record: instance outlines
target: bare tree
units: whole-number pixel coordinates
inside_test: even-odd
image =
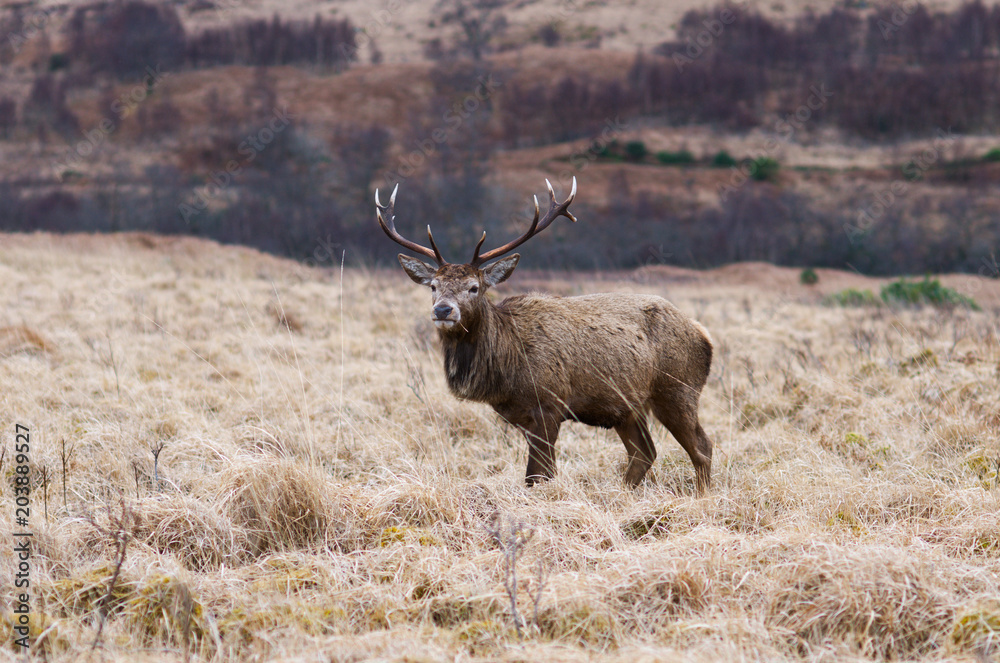
[[[501,12],[504,5],[503,0],[440,0],[434,10],[441,15],[441,23],[458,25],[459,33],[455,42],[455,48],[458,54],[468,55],[474,60],[480,60],[490,49],[490,42],[505,31],[508,25],[507,19]]]

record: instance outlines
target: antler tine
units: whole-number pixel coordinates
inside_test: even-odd
[[[486,232],[484,229],[483,233],[474,250],[473,258],[470,264],[477,265],[479,260],[479,252],[485,240],[486,236]]]
[[[547,178],[546,183],[550,196],[550,209],[543,224],[538,231],[542,230],[554,220],[557,216],[562,215],[567,216],[571,221],[575,223],[576,219],[572,214],[568,212],[568,206],[572,203],[575,198],[577,188],[575,176],[573,176],[571,194],[563,203],[557,204],[552,186]]]
[[[528,232],[533,235],[538,225],[540,212],[537,197],[536,195],[533,195],[534,207],[534,213],[533,220]]]
[[[390,217],[393,216],[393,212],[395,200],[398,190],[399,183],[397,183],[394,188],[389,201],[389,205],[382,205],[379,200],[379,190],[376,188],[375,196],[375,200],[377,208],[382,211],[387,212]]]
[[[438,248],[432,235],[431,228],[428,223],[427,231],[430,243],[433,250],[434,256],[437,261],[440,265],[444,265],[445,261],[442,256]]]
[[[575,198],[577,190],[577,184],[574,176],[572,183],[572,187],[571,192],[565,204],[567,208],[564,212],[564,215],[568,217],[573,223],[578,222],[576,218],[573,214],[568,212],[568,207],[570,203],[572,203]]]
[[[388,205],[381,205],[377,189],[375,193],[376,213],[379,224],[388,237],[405,248],[436,261],[440,267],[446,264],[432,238],[428,225],[428,233],[431,239],[433,250],[418,244],[405,238],[395,229],[393,211],[399,184],[397,184],[392,192]],[[388,217],[388,223],[383,216],[384,211]]]
[[[472,264],[477,267],[483,263],[498,257],[516,248],[538,233],[546,228],[559,216],[565,216],[575,223],[577,219],[568,210],[568,206],[574,201],[577,190],[577,183],[574,175],[572,182],[572,188],[569,196],[562,204],[556,201],[555,194],[550,182],[546,178],[546,183],[550,198],[550,207],[543,218],[539,221],[539,210],[537,197],[534,197],[535,207],[535,214],[531,226],[522,236],[502,246],[492,250],[482,255],[478,253],[478,245]]]

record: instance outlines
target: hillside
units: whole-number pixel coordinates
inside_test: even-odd
[[[530,219],[529,202],[549,178],[561,192],[580,180],[579,214],[589,220],[587,233],[559,227],[530,247],[535,260],[564,269],[628,269],[656,264],[703,269],[745,260],[884,275],[959,272],[997,277],[998,203],[993,191],[1000,180],[1000,92],[992,83],[1000,73],[1000,8],[974,0],[907,5],[751,3],[694,8],[688,3],[546,3],[493,0],[393,3],[375,11],[358,3],[294,3],[278,14],[270,4],[124,2],[10,6],[0,11],[0,29],[12,37],[0,47],[0,195],[0,231],[134,231],[199,236],[311,261],[318,240],[345,249],[347,265],[386,264],[393,258],[370,221],[373,189],[401,185],[400,228],[411,233],[431,222],[450,255],[465,253],[476,234],[510,235]]]
[[[517,271],[498,295],[534,289],[565,295],[611,290],[661,294],[704,323],[715,340],[715,361],[701,404],[702,421],[716,448],[712,492],[697,500],[690,461],[663,428],[653,426],[659,456],[648,481],[634,491],[623,488],[624,451],[612,432],[567,424],[558,442],[559,477],[530,491],[523,486],[525,444],[484,406],[456,401],[446,390],[424,292],[398,271],[315,269],[245,248],[143,234],[0,235],[0,397],[4,440],[25,425],[32,439],[33,627],[39,657],[77,661],[97,638],[96,610],[108,602],[99,656],[106,661],[170,660],[396,660],[609,660],[986,660],[1000,652],[1000,425],[998,281],[963,275],[941,277],[985,309],[845,308],[821,304],[823,297],[847,287],[877,290],[886,281],[821,269],[817,286],[800,285],[797,270],[745,263],[702,272],[661,265],[599,274]],[[517,563],[517,610],[525,621],[523,640],[516,633],[504,580],[504,555],[488,533],[499,517],[501,534],[520,522],[525,545]],[[13,551],[0,551],[5,647],[10,647]],[[114,587],[114,532],[131,537]],[[15,493],[9,480],[0,501],[13,514]],[[10,542],[13,522],[6,517],[0,527]]]
[[[370,36],[387,63],[422,61],[427,43],[436,38],[448,37],[455,27],[441,24],[441,14],[454,4],[437,0],[417,0],[382,3],[378,8],[363,0],[309,0],[236,2],[232,0],[187,0],[176,3],[185,26],[193,30],[212,28],[242,20],[269,19],[276,14],[299,20],[310,20],[317,15],[350,19]],[[555,3],[514,0],[489,3],[501,8],[509,26],[503,42],[508,48],[539,41],[538,29],[547,24],[555,25],[564,42],[577,45],[590,43],[610,51],[634,52],[638,48],[649,48],[674,37],[677,24],[688,10],[704,8],[704,4],[689,0],[658,1],[654,0],[629,0],[624,3],[563,1]],[[808,0],[786,0],[779,2],[744,1],[738,4],[780,20],[793,20],[806,12],[827,10],[833,3]],[[58,26],[75,7],[90,4],[89,0],[71,0],[67,2],[8,2],[6,6],[21,6],[25,12],[40,11],[51,17]],[[949,11],[962,4],[962,0],[931,0],[924,3],[931,11]],[[371,54],[366,46],[364,53],[366,61]]]

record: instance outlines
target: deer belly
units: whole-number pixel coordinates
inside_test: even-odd
[[[626,400],[617,395],[600,398],[569,400],[564,416],[565,420],[578,421],[587,425],[605,428],[612,428],[624,424],[628,419],[630,414],[639,408],[629,404]]]

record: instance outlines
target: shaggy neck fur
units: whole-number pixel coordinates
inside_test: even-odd
[[[495,306],[484,298],[475,316],[467,321],[463,318],[464,329],[439,333],[444,353],[444,366],[449,388],[459,398],[492,404],[497,404],[507,400],[518,371],[517,357],[511,350],[513,346],[509,337],[513,334],[513,322],[503,309]]]

